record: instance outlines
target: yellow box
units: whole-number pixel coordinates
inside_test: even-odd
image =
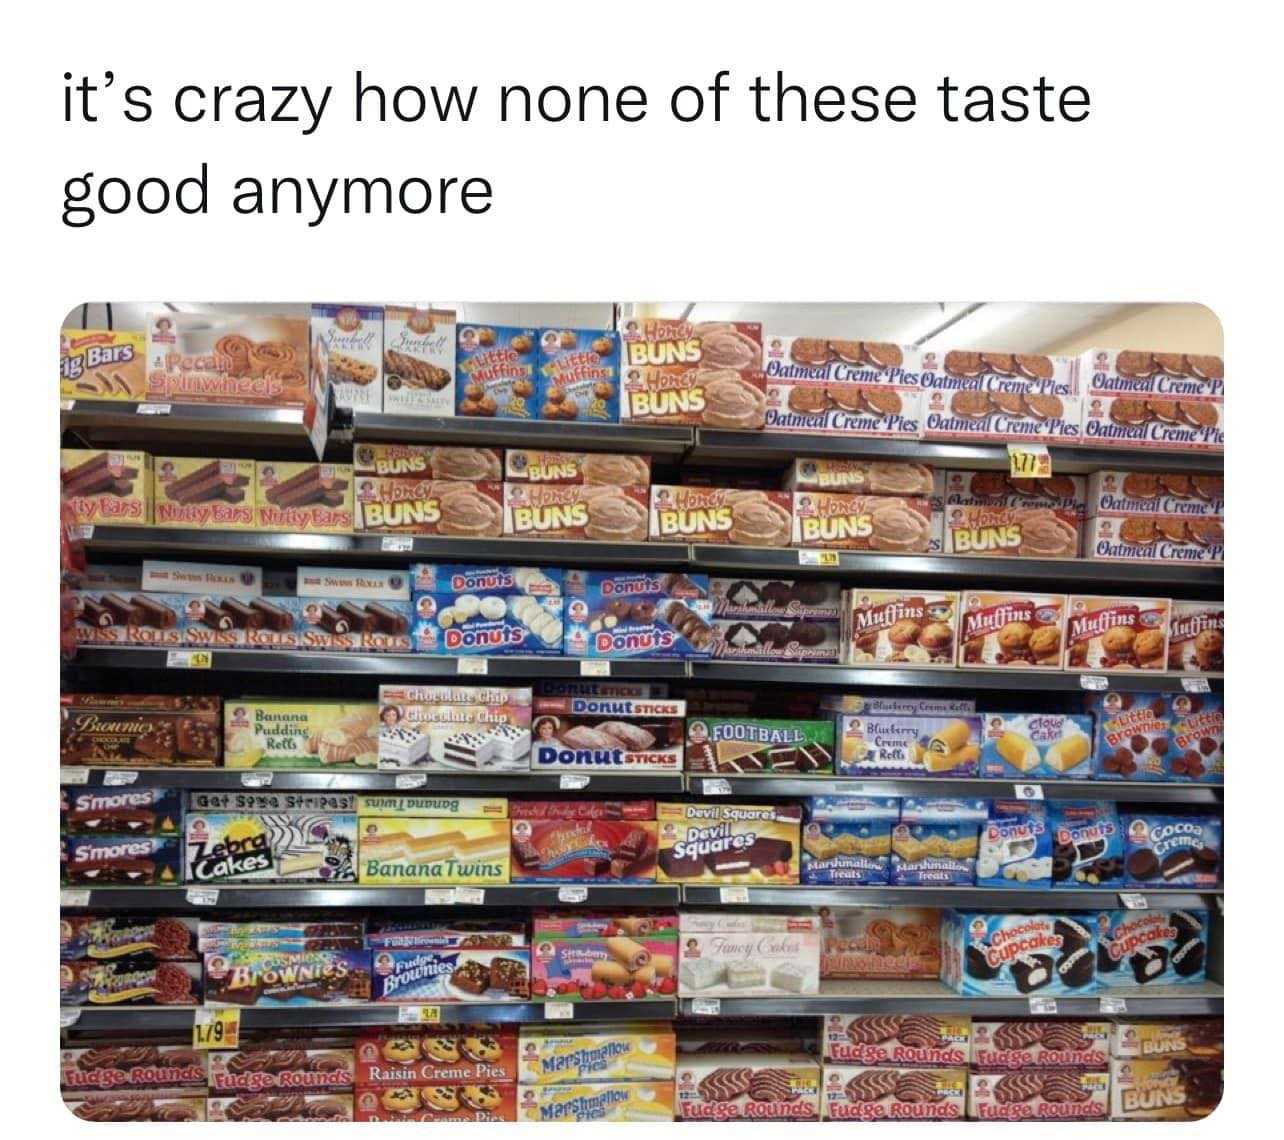
[[[151,455],[142,452],[93,449],[61,449],[60,454],[60,472],[64,497],[71,504],[77,523],[133,526],[151,524]]]
[[[379,719],[377,704],[327,701],[238,700],[229,699],[224,702],[224,768],[307,769],[377,768]]]
[[[540,1086],[525,1085],[518,1088],[517,1120],[521,1122],[594,1122],[598,1121],[659,1122],[674,1120],[675,1095],[673,1081],[623,1082],[611,1082]]]
[[[156,456],[152,463],[152,483],[153,523],[159,526],[196,527],[207,529],[253,529],[255,524],[255,461],[245,459],[217,459]]]
[[[672,1081],[676,1065],[676,1037],[671,1025],[624,1025],[605,1027],[558,1028],[551,1026],[522,1026],[519,1040],[519,1081],[523,1084],[563,1084],[569,1081],[630,1080]]]
[[[255,528],[263,530],[299,532],[351,533],[353,529],[353,474],[351,465],[270,460],[256,463],[254,505]]]
[[[60,339],[60,398],[102,401],[142,401],[146,399],[145,338],[142,331],[84,330],[63,328]]]
[[[508,818],[508,800],[502,797],[363,795],[358,796],[358,815],[365,816],[427,818],[462,818],[503,820]]]
[[[777,885],[798,883],[801,810],[797,805],[760,805],[697,803],[657,803],[658,839],[657,882]]]
[[[359,883],[372,886],[393,885],[498,885],[510,882],[510,841],[508,820],[473,819],[454,817],[371,816],[359,818]]]

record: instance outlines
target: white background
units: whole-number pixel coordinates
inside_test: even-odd
[[[55,657],[54,341],[63,313],[85,298],[244,300],[453,297],[480,300],[790,300],[1203,301],[1223,317],[1232,377],[1229,402],[1232,549],[1227,592],[1234,638],[1233,768],[1228,799],[1231,880],[1228,1101],[1207,1127],[1225,1131],[1276,1096],[1279,939],[1266,933],[1279,874],[1278,586],[1278,351],[1278,182],[1268,170],[1278,151],[1277,37],[1261,23],[1266,6],[1196,3],[732,3],[566,4],[222,3],[10,5],[6,16],[4,242],[8,417],[7,665],[5,1020],[9,1120],[51,1131],[76,1127],[57,1104],[54,1077],[52,844]],[[62,123],[62,73],[110,70],[159,94],[182,82],[335,84],[328,121],[309,139],[290,126],[178,126],[164,109],[148,125]],[[294,218],[236,219],[224,207],[236,174],[489,176],[496,193],[489,215],[335,219],[313,230]],[[753,74],[780,68],[795,82],[916,86],[922,109],[911,125],[756,125],[742,87]],[[212,214],[207,218],[126,216],[74,231],[59,224],[62,181],[75,173],[186,176],[204,158],[211,164]],[[493,126],[498,83],[641,83],[651,93],[653,112],[640,126]],[[937,114],[933,87],[944,73],[963,83],[1083,83],[1093,94],[1087,124],[945,125]],[[358,66],[385,84],[475,82],[483,87],[471,125],[351,126],[351,74]],[[720,124],[676,125],[664,109],[672,85],[707,82],[728,67],[735,90]]]

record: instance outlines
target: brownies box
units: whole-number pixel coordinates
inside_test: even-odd
[[[180,834],[182,825],[182,795],[180,789],[152,787],[64,787],[60,789],[61,831],[67,835],[164,836]]]
[[[403,479],[414,481],[435,480],[445,482],[500,482],[503,477],[504,450],[497,448],[375,442],[359,442],[353,448],[353,473],[357,476]]]
[[[1107,1118],[1110,1075],[1107,1071],[1069,1070],[1055,1071],[1025,1071],[1002,1073],[973,1071],[968,1078],[969,1119],[1011,1121],[1040,1120],[1103,1120]]]
[[[218,316],[167,311],[149,313],[146,334],[147,396],[148,401],[182,404],[230,404],[275,407],[304,407],[309,401],[309,322],[307,318],[239,315]]]
[[[1223,1087],[1223,1067],[1222,1060],[1164,1059],[1114,1059],[1110,1066],[1110,1118],[1117,1121],[1160,1120],[1200,1120],[1212,1114],[1220,1103]]]
[[[1052,886],[1069,888],[1121,886],[1123,881],[1123,832],[1115,805],[1109,802],[1079,802],[1058,800],[1049,803],[1049,821],[1052,837]]]
[[[832,720],[784,720],[743,717],[726,718],[692,717],[686,722],[685,770],[694,772],[790,774],[807,775],[833,772],[834,725]]]
[[[922,426],[919,349],[878,342],[779,336],[770,332],[764,339],[764,375],[766,382],[766,427],[767,431],[883,438],[920,438]]]
[[[613,1081],[596,1083],[574,1083],[544,1086],[518,1085],[517,1121],[522,1122],[668,1122],[674,1119],[674,1085],[672,1081]]]
[[[945,554],[988,557],[1000,556],[1047,559],[1078,557],[1080,551],[1082,518],[1075,510],[1036,506],[946,506],[944,510],[943,537]]]
[[[837,582],[811,579],[790,580],[772,579],[739,579],[714,577],[709,580],[710,594],[714,607],[714,618],[787,619],[838,619],[841,613],[840,600],[841,588]]]
[[[1224,778],[1224,713],[1223,698],[1219,695],[1175,693],[1168,698],[1170,721],[1170,747],[1165,759],[1168,779],[1221,785]]]
[[[511,861],[513,882],[654,882],[657,843],[653,801],[613,803],[587,802],[513,801],[511,824]]]
[[[60,453],[60,472],[63,500],[68,504],[77,524],[138,526],[152,523],[151,481],[152,477],[152,456],[138,451],[62,449]]]
[[[1082,435],[1090,446],[1148,447],[1187,451],[1222,451],[1224,446],[1224,364],[1220,356],[1136,350],[1088,349],[1076,359],[1076,371],[1083,396]]]
[[[820,1116],[820,1068],[815,1058],[802,1054],[772,1053],[751,1055],[710,1053],[702,1054],[689,1053],[679,1058],[674,1086],[679,1117],[684,1120],[818,1120]]]
[[[256,464],[255,483],[255,528],[260,530],[351,534],[354,525],[352,484],[353,476],[351,465],[273,460],[259,460]]]
[[[714,620],[712,626],[712,655],[716,658],[769,661],[803,661],[815,663],[835,663],[839,660],[840,640],[839,622],[806,618],[760,619],[736,619],[720,618]]]
[[[1223,821],[1218,817],[1145,814],[1129,813],[1122,817],[1125,841],[1125,874],[1129,886],[1212,887],[1221,881]]]
[[[1213,601],[1197,601],[1175,600],[1171,602],[1169,633],[1168,668],[1178,672],[1209,675],[1221,675],[1224,669],[1224,641],[1225,607],[1221,599]]]
[[[70,886],[158,886],[178,884],[183,878],[182,843],[178,836],[116,835],[65,835],[61,839],[61,883]]]
[[[1053,844],[1046,803],[1036,801],[995,799],[990,801],[988,817],[981,831],[976,866],[976,886],[1001,888],[1050,887],[1052,882]]]
[[[531,710],[530,688],[380,685],[379,767],[385,770],[424,768],[436,770],[497,771],[521,771],[529,769]]]
[[[1216,564],[1224,561],[1224,524],[1221,518],[1196,520],[1166,519],[1157,520],[1145,515],[1120,517],[1095,517],[1088,520],[1084,541],[1084,556],[1095,560],[1166,562]]]
[[[189,696],[62,693],[60,697],[60,763],[64,765],[102,767],[214,766],[221,752],[221,699],[216,696]]]
[[[836,717],[837,775],[871,777],[906,776],[941,776],[956,777],[975,776],[978,772],[982,722],[979,716],[939,717],[915,716],[856,716],[841,714]]]
[[[606,1026],[569,1026],[523,1025],[518,1047],[521,1084],[554,1085],[582,1081],[623,1080],[673,1080],[677,1049],[676,1035],[672,1026],[666,1023],[638,1023]]]
[[[354,495],[356,532],[363,533],[429,535],[457,538],[499,537],[504,511],[502,484],[491,481],[466,481],[357,475]]]
[[[935,492],[935,480],[932,468],[919,463],[858,459],[820,458],[798,458],[786,470],[782,486],[787,490],[837,492],[867,495],[927,497]]]
[[[108,961],[85,960],[60,963],[60,1005],[65,1006],[98,1005],[174,1005],[193,1006],[201,1004],[203,976],[201,962],[157,961],[139,955]]]
[[[359,881],[366,886],[418,885],[429,886],[507,884],[510,880],[510,843],[508,822],[503,819],[464,818],[444,812],[439,816],[382,816],[362,815],[359,820]]]
[[[77,1119],[95,1122],[137,1122],[141,1121],[179,1123],[202,1121],[206,1119],[206,1098],[202,1095],[183,1095],[184,1089],[173,1089],[142,1093],[128,1092],[120,1094],[103,1092],[64,1093],[62,1100]]]
[[[208,529],[253,529],[255,525],[255,461],[250,459],[215,459],[157,456],[152,459],[151,478],[151,496],[154,525]]]
[[[983,732],[980,768],[980,777],[990,779],[1032,778],[1037,779],[1089,779],[1092,774],[1094,720],[1088,715],[1033,712],[1028,713],[982,712],[981,719]]]
[[[899,818],[900,804],[896,798],[848,796],[820,796],[805,802],[806,821],[802,828],[801,883],[815,885],[863,885],[888,883],[890,871],[892,827]]]
[[[413,606],[414,624],[411,639],[414,652],[451,656],[492,655],[561,655],[564,640],[563,599],[559,596],[534,597],[523,594],[511,596],[415,592]]]
[[[91,1046],[61,1049],[59,1056],[61,1089],[68,1093],[92,1090],[199,1089],[202,1096],[207,1083],[207,1055],[184,1045],[153,1044],[125,1045],[96,1044]]]
[[[376,767],[378,760],[379,709],[377,704],[318,700],[304,702],[270,699],[237,699],[226,702],[223,712],[224,743],[223,766],[232,768],[308,769],[315,768],[344,770]]]
[[[824,910],[821,915],[823,935],[821,977],[861,980],[905,979],[936,979],[941,969],[941,910],[937,908],[894,908],[879,908]]]
[[[1163,1058],[1220,1060],[1224,1052],[1224,1026],[1222,1018],[1167,1019],[1154,1021],[1131,1018],[1119,1018],[1114,1020],[1110,1045],[1110,1057],[1121,1059],[1150,1059]]]
[[[1202,984],[1206,975],[1210,916],[1207,911],[1118,910],[1101,912],[1097,917],[1097,973],[1100,984],[1108,988]]]
[[[642,772],[676,772],[682,769],[685,701],[665,698],[649,699],[602,697],[537,697],[532,712],[531,770],[536,771],[572,770]]]
[[[401,1086],[439,1082],[478,1082],[490,1084],[517,1080],[517,1030],[511,1026],[479,1024],[454,1028],[441,1026],[388,1028],[362,1031],[354,1045],[356,1082],[359,1087]]]
[[[537,373],[537,330],[498,326],[458,325],[456,339],[455,415],[510,419],[536,419],[539,407],[539,379]]]
[[[1072,996],[1094,991],[1100,986],[1096,975],[1097,938],[1094,914],[1027,914],[975,913],[949,910],[944,913],[941,932],[941,981],[962,995],[1024,997],[1031,994],[1042,996]]]
[[[1021,668],[1061,668],[1067,596],[1018,592],[965,591],[962,596],[958,660],[958,666],[988,668],[1010,666]]]
[[[158,961],[197,960],[197,920],[184,916],[90,915],[61,915],[60,920],[60,960],[94,959],[101,960],[138,956],[145,956]]]
[[[444,1083],[435,1078],[428,1081],[383,1088],[358,1088],[354,1096],[354,1120],[364,1122],[515,1122],[516,1086],[510,1081],[466,1084]]]
[[[1159,781],[1167,779],[1168,755],[1172,747],[1170,706],[1165,696],[1158,693],[1143,694],[1107,692],[1090,696],[1085,703],[1095,721],[1093,760],[1093,778],[1106,780]]]
[[[793,515],[792,546],[807,548],[829,548],[897,553],[928,553],[932,531],[932,510],[929,498],[890,497],[809,491],[793,492]]]
[[[541,329],[539,333],[538,380],[537,398],[539,419],[589,423],[595,422],[616,423],[619,419],[619,379],[620,348],[618,334],[611,331],[556,329]]]
[[[529,596],[539,598],[563,596],[565,571],[559,568],[524,566],[489,566],[483,565],[414,563],[409,570],[413,596],[424,594],[466,595],[471,594],[483,598]]]
[[[621,422],[688,425],[744,431],[760,430],[764,427],[766,402],[763,376],[762,325],[745,322],[696,322],[650,318],[627,318],[620,325]]]
[[[657,810],[659,851],[657,881],[726,884],[796,884],[799,880],[799,854],[801,809],[795,805],[768,805],[693,803],[658,803]]]
[[[645,485],[569,484],[506,482],[503,486],[503,534],[507,537],[631,543],[645,542],[647,538],[648,489]]]
[[[942,353],[927,349],[921,353],[920,383],[923,390],[923,438],[931,440],[959,440],[999,442],[1075,443],[1080,439],[1083,400],[1072,357],[953,350]]]
[[[841,662],[853,665],[903,667],[907,665],[953,667],[959,631],[959,593],[906,591],[851,588],[843,591],[841,618]]]
[[[988,1021],[972,1019],[971,1062],[974,1070],[992,1072],[1008,1070],[1105,1069],[1109,1065],[1112,1024],[1107,1021],[1038,1021],[1011,1019]]]
[[[384,308],[383,341],[383,409],[385,413],[450,417],[455,411],[456,346],[455,311],[390,305]]]
[[[1088,481],[1086,514],[1090,517],[1124,517],[1144,515],[1192,521],[1208,518],[1222,518],[1225,512],[1224,478],[1222,474],[1109,470],[1101,470],[1091,475]]]
[[[819,917],[809,913],[767,914],[682,911],[679,920],[679,990],[683,997],[727,996],[732,997],[813,994],[818,993],[821,937]]]
[[[1095,672],[1142,669],[1162,670],[1167,667],[1168,630],[1170,602],[1166,599],[1078,596],[1072,595],[1068,598],[1067,609],[1064,668],[1071,671]]]
[[[852,1015],[830,1014],[823,1019],[823,1056],[826,1061],[867,1066],[894,1066],[903,1068],[967,1066],[972,1055],[973,1020],[967,1015]]]
[[[371,955],[374,1000],[401,1003],[512,1002],[530,1000],[530,951],[526,948],[509,947],[501,950],[468,948],[444,949],[375,950]]]
[[[979,846],[979,832],[988,819],[986,801],[948,797],[940,798],[905,797],[900,804],[899,818],[891,830],[890,884],[901,886],[971,886],[975,879]]]
[[[635,600],[620,596],[595,607],[589,598],[569,598],[565,610],[565,637],[563,647],[565,656],[616,659],[644,658],[659,659],[708,657],[713,647],[712,605],[708,600],[692,598],[667,598]]]
[[[648,455],[586,452],[574,452],[508,448],[505,453],[503,479],[508,482],[603,485],[624,487],[629,486],[650,486],[652,458]]]
[[[965,1067],[945,1068],[917,1068],[867,1067],[826,1063],[823,1072],[822,1109],[825,1119],[856,1121],[911,1120],[962,1120],[966,1116],[968,1071]]]
[[[292,1091],[280,1094],[262,1093],[230,1097],[209,1097],[207,1101],[207,1117],[208,1121],[255,1122],[333,1122],[353,1120],[353,1096],[349,1094]]]
[[[341,950],[279,951],[268,948],[230,948],[204,954],[204,971],[207,1005],[276,1007],[327,1004],[360,1004],[371,1001],[371,952],[363,950]]]
[[[384,311],[381,307],[345,304],[313,304],[311,314],[311,346],[314,357],[325,361],[326,380],[333,392],[336,407],[377,412],[383,409],[383,384],[382,379]]]
[[[705,544],[724,544],[766,547],[788,547],[793,531],[793,496],[787,492],[653,484],[650,491],[650,515],[649,536],[651,541]]]
[[[146,394],[145,365],[145,341],[142,332],[62,328],[60,336],[60,399],[65,400],[86,399],[91,400],[142,401]]]
[[[209,1054],[209,1089],[218,1093],[257,1093],[268,1091],[312,1092],[331,1089],[351,1089],[354,1083],[355,1069],[352,1046],[329,1048],[297,1048],[282,1046],[252,1045],[231,1052],[214,1051]]]
[[[531,965],[532,971],[531,996],[537,1000],[550,999],[573,1001],[671,1000],[677,991],[678,918],[673,913],[638,913],[624,914],[536,914],[532,921]]]

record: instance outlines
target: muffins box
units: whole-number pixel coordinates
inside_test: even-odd
[[[457,326],[456,347],[455,414],[462,416],[525,420],[537,419],[539,411],[537,337],[536,329],[462,324]]]
[[[383,342],[383,411],[390,414],[437,416],[452,416],[455,410],[456,356],[456,313],[450,310],[426,309],[400,305],[388,305],[384,311]]]
[[[922,352],[921,381],[923,392],[923,439],[1050,443],[1076,443],[1081,435],[1082,400],[1072,357],[953,350],[942,353],[927,349]]]
[[[664,485],[653,485],[651,489],[649,538],[653,541],[705,544],[725,544],[770,547],[784,547],[790,545],[793,525],[791,494],[784,492]]]
[[[1170,670],[1186,673],[1210,675],[1220,675],[1224,669],[1224,639],[1225,609],[1224,602],[1220,599],[1203,601],[1172,600],[1170,614],[1168,664]]]
[[[506,482],[503,488],[503,534],[508,537],[522,538],[583,540],[622,543],[647,541],[648,497],[647,486],[627,486]]]
[[[803,491],[793,493],[792,545],[799,547],[861,550],[888,553],[926,553],[929,549],[932,533],[932,509],[930,499],[860,495],[825,492]]]
[[[1168,633],[1170,602],[1166,599],[1070,595],[1067,605],[1064,669],[1071,671],[1105,672],[1137,669],[1162,670],[1167,667]]]
[[[619,334],[608,331],[557,329],[544,329],[539,331],[538,392],[539,419],[551,420],[616,423],[619,419]]]
[[[852,588],[842,592],[841,661],[845,664],[868,666],[953,666],[958,635],[959,594],[946,591],[910,591]]]
[[[1007,666],[1060,669],[1065,630],[1066,596],[1012,591],[966,591],[962,594],[958,662],[960,668],[990,668]]]

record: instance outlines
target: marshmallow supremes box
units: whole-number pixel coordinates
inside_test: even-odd
[[[684,996],[746,996],[814,994],[818,992],[821,935],[819,917],[808,914],[774,914],[712,913],[683,911],[679,920],[679,992]]]

